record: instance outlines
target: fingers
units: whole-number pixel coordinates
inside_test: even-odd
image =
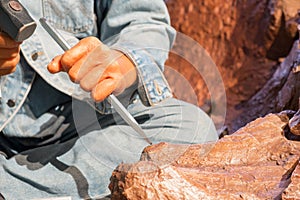
[[[121,93],[125,90],[126,86],[124,77],[121,71],[120,65],[118,61],[121,55],[109,52],[111,54],[104,55],[107,53],[100,51],[96,51],[96,48],[88,57],[83,65],[77,73],[77,81],[79,81],[81,88],[86,91],[91,93],[91,97],[97,102],[103,101],[106,97],[113,93],[117,95]],[[97,57],[101,61],[97,62]],[[106,63],[111,62],[110,65]],[[74,69],[72,68],[70,71]]]
[[[106,45],[102,44],[100,40],[94,37],[89,37],[84,39],[83,39],[76,45],[62,55],[56,57],[49,63],[48,68],[49,72],[54,73],[62,71],[67,72],[71,80],[76,83],[79,83],[81,88],[86,91],[91,93],[92,98],[97,102],[102,101],[111,93],[118,94],[124,91],[126,87],[125,84],[123,72],[120,65],[118,61],[122,58],[123,54],[122,52],[112,50],[108,47]],[[128,63],[121,62],[122,66]]]
[[[9,74],[15,71],[16,67],[16,66],[20,60],[20,53],[19,55],[20,49],[20,42],[16,42],[7,35],[8,34],[2,33],[0,31],[0,76]]]
[[[89,70],[84,68],[83,65],[85,61],[86,63],[86,57],[88,56],[83,56],[80,60],[76,62],[68,72],[70,78],[73,82],[77,83],[81,82],[80,81]],[[90,68],[94,67],[92,66],[88,67]],[[79,75],[80,73],[80,77]]]
[[[52,61],[48,64],[47,68],[50,73],[57,73],[61,71],[63,71],[63,69],[60,60],[61,62],[61,59],[62,55],[59,55],[52,59]]]
[[[90,52],[98,46],[102,45],[102,44],[99,39],[98,39],[95,37],[89,37],[82,39],[82,40],[69,50],[65,52],[61,59],[61,65],[62,65],[64,70],[67,71],[69,71],[75,64],[76,63]]]
[[[16,70],[16,67],[20,60],[20,56],[18,53],[17,56],[8,60],[6,59],[0,59],[0,76],[5,75],[12,73]]]
[[[80,81],[80,86],[83,90],[87,91],[91,91],[98,83],[106,78],[110,78],[108,76],[104,74],[104,69],[100,66],[101,67],[97,67],[88,72]]]
[[[85,38],[80,41],[73,47],[62,55],[56,57],[48,64],[48,68],[49,72],[54,73],[56,73],[62,71],[69,72],[70,78],[72,81],[77,82],[77,73],[79,70],[82,64],[85,60],[87,55],[94,49],[103,44],[95,37],[87,37],[89,38]]]
[[[16,69],[16,67],[12,67],[9,69],[0,69],[0,76],[5,75],[7,75],[14,72]]]
[[[17,57],[20,51],[20,47],[18,46],[19,47],[9,48],[0,48],[0,59],[9,59]]]
[[[15,57],[8,59],[0,59],[0,69],[3,70],[8,70],[15,67],[18,63],[20,60],[20,55],[18,54],[17,53],[16,57]]]
[[[84,77],[80,82],[80,87],[86,91],[91,93],[92,98],[97,102],[102,101],[108,96],[113,93],[117,95],[121,93],[125,90],[125,85],[123,82],[123,77],[119,69],[119,66],[117,66],[117,62],[115,62],[104,69],[102,66],[93,69],[88,73],[84,76]]]
[[[70,69],[69,74],[72,80],[74,80],[78,83],[82,78],[94,68],[99,68],[100,65],[104,68],[106,67],[107,63],[111,62],[110,60],[111,52],[109,48],[107,46],[103,45],[98,45],[100,46],[95,47],[91,52],[81,58],[81,60],[74,64],[74,66]],[[101,74],[102,72],[104,70],[101,70]]]
[[[108,96],[113,93],[113,92],[115,89],[117,84],[115,80],[111,78],[110,79],[106,79],[97,84],[93,89],[91,93],[91,97],[97,102],[101,102],[102,101]]]
[[[125,81],[124,76],[121,71],[118,61],[116,61],[107,67],[107,68],[104,73],[106,78],[110,78],[114,80],[116,84],[113,93],[117,95],[118,94],[122,93],[125,89]],[[104,79],[100,80],[101,81]]]
[[[21,42],[17,42],[15,41],[5,33],[1,32],[0,33],[0,48],[7,48],[5,49],[15,48],[20,47],[18,46],[22,43]]]

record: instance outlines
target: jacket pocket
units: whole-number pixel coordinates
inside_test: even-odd
[[[85,37],[91,35],[95,35],[96,29],[95,20],[96,18],[94,12],[94,1],[88,0],[83,1],[81,0],[43,0],[43,14],[45,18],[57,28],[61,29],[74,34],[78,37]]]

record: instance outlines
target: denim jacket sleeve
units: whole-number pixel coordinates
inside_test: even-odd
[[[98,26],[101,40],[112,48],[121,51],[128,56],[137,67],[138,75],[138,90],[139,96],[145,106],[149,106],[154,105],[166,98],[171,97],[172,95],[170,88],[162,72],[170,49],[173,43],[175,36],[175,31],[170,25],[170,19],[167,9],[163,0],[101,0],[96,2],[98,16],[104,16],[102,20],[98,20]]]

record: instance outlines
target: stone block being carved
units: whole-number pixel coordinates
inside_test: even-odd
[[[133,164],[120,164],[113,173],[111,179],[110,188],[112,195],[112,199],[166,199],[170,200],[189,199],[279,199],[300,199],[300,166],[299,162],[300,154],[300,142],[289,140],[284,137],[284,128],[288,123],[288,118],[284,115],[269,114],[250,123],[233,134],[225,137],[214,143],[187,145],[181,145],[162,143],[145,148],[140,161]]]

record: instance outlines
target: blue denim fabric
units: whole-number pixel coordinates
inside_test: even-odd
[[[97,1],[39,0],[22,0],[21,3],[28,9],[32,16],[37,21],[41,16],[47,19],[59,30],[64,37],[72,46],[78,42],[77,37],[80,38],[92,35],[99,36],[102,41],[113,48],[123,51],[135,63],[138,70],[139,84],[138,90],[142,101],[145,105],[153,105],[158,103],[164,99],[172,96],[170,89],[162,74],[163,66],[168,55],[168,51],[172,44],[175,34],[174,29],[169,25],[170,21],[164,2],[160,0],[151,1],[145,0],[101,0]],[[60,91],[73,97],[91,102],[89,94],[81,90],[78,85],[71,82],[65,73],[61,73],[54,75],[50,74],[46,68],[47,65],[53,57],[63,52],[59,46],[55,43],[38,23],[37,29],[33,36],[24,42],[21,47],[22,52],[26,60],[33,69],[45,80],[52,86]],[[2,102],[3,110],[0,122],[0,131],[7,124],[13,113],[17,113],[26,97],[26,93],[19,90],[21,88],[25,91],[29,90],[30,86],[27,82],[32,82],[33,73],[25,68],[27,66],[19,66],[20,73],[7,76],[10,79],[15,79],[13,83],[7,83],[2,86],[4,91],[3,96],[12,99],[16,105],[12,108],[8,108],[6,104]],[[105,101],[96,105],[99,111],[105,113],[111,112],[110,105]],[[8,89],[4,88],[9,88],[9,94],[5,93]],[[94,11],[94,3],[97,9]]]
[[[25,69],[21,67],[21,63],[19,63],[14,73],[8,76],[2,76],[0,82],[1,80],[1,88],[2,96],[0,106],[0,130],[2,130],[13,118],[21,107],[25,100],[25,98],[29,92],[33,79],[35,75],[34,71],[30,68],[25,66]],[[24,70],[26,70],[26,73],[24,73]]]
[[[138,161],[144,147],[148,145],[132,128],[126,125],[116,115],[112,117],[117,123],[106,127],[102,125],[106,123],[106,118],[97,123],[90,123],[88,135],[79,131],[80,137],[72,139],[62,143],[44,146],[29,150],[21,153],[8,160],[0,155],[0,192],[8,199],[18,200],[70,196],[72,200],[83,199],[97,199],[109,194],[108,186],[110,177],[112,172],[119,163],[132,163]],[[196,107],[173,98],[170,98],[153,107],[145,107],[139,100],[128,106],[128,111],[138,120],[146,134],[154,144],[161,142],[165,142],[185,144],[198,143],[217,140],[217,135],[213,123],[205,113]],[[78,105],[77,109],[75,109],[74,117],[80,122],[84,121],[88,122],[92,121],[90,116],[93,116],[95,111],[89,106]]]
[[[80,89],[78,85],[70,81],[66,73],[50,74],[47,70],[46,66],[54,56],[63,53],[62,49],[50,38],[48,33],[38,24],[37,30],[32,37],[21,44],[22,58],[15,73],[1,78],[2,97],[0,107],[0,128],[7,136],[28,137],[37,137],[45,127],[56,125],[58,130],[66,128],[67,124],[63,124],[60,117],[46,112],[37,117],[33,114],[27,97],[35,77],[42,77],[50,86],[63,93],[73,97],[73,111],[77,112],[79,118],[75,121],[79,138],[68,140],[58,144],[43,146],[20,153],[8,160],[0,154],[0,192],[8,199],[28,199],[50,197],[72,196],[74,199],[93,198],[101,197],[109,193],[108,188],[109,178],[113,169],[121,162],[133,162],[138,161],[141,151],[148,144],[115,115],[103,115],[99,123],[94,117],[95,109],[87,104],[92,104],[89,94]],[[56,27],[67,41],[72,45],[76,44],[80,38],[92,35],[97,36],[110,47],[124,52],[136,65],[139,79],[137,87],[128,88],[119,98],[127,106],[130,113],[142,122],[142,127],[154,143],[163,142],[186,143],[197,143],[217,140],[217,134],[212,122],[205,113],[196,107],[172,98],[171,92],[162,72],[164,64],[175,36],[174,29],[169,25],[170,20],[163,0],[45,0],[19,0],[27,8],[35,20],[45,17]],[[108,113],[110,105],[105,101],[96,105],[97,111]],[[37,99],[41,95],[46,96],[50,99],[56,96],[45,91],[40,94],[35,94]],[[109,123],[108,116],[112,116],[117,123],[107,127],[103,124]],[[45,100],[44,104],[37,105],[37,109],[50,106]],[[136,89],[139,95],[132,95]],[[90,132],[81,135],[82,130]],[[77,106],[76,101],[81,102]]]

